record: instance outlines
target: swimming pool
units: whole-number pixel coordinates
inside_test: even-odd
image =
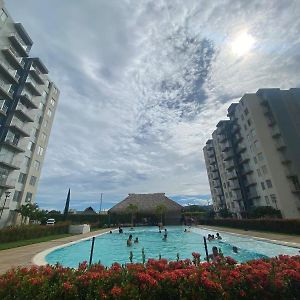
[[[146,259],[150,258],[154,258],[158,259],[160,256],[169,260],[176,260],[178,252],[180,259],[192,258],[192,252],[199,252],[203,261],[205,258],[205,251],[203,237],[210,233],[215,234],[215,232],[199,228],[189,228],[190,232],[184,233],[185,227],[179,226],[171,226],[166,228],[168,229],[168,236],[167,241],[162,241],[163,233],[159,233],[157,227],[139,227],[132,230],[125,228],[123,234],[119,234],[116,230],[111,234],[108,233],[97,236],[95,240],[93,260],[94,263],[100,261],[103,265],[108,266],[117,261],[122,264],[129,263],[130,250],[133,252],[133,262],[142,262],[142,249],[144,248]],[[270,257],[282,254],[294,255],[299,254],[299,249],[280,245],[258,240],[250,237],[244,237],[227,233],[222,233],[222,240],[207,241],[209,254],[213,246],[220,248],[225,256],[231,256],[239,262],[243,262],[248,260],[266,257]],[[91,244],[91,239],[87,239],[55,250],[49,253],[45,258],[49,264],[54,264],[58,262],[64,266],[73,267],[77,267],[79,263],[89,259]],[[129,234],[139,238],[139,243],[127,248],[126,244]],[[237,254],[233,253],[232,246],[237,246],[239,250]]]

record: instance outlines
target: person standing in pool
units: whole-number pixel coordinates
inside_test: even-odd
[[[215,245],[213,248],[212,246],[212,254],[209,255],[208,258],[213,260],[214,262],[220,255],[218,251],[218,249]]]
[[[135,238],[134,243],[139,243],[138,237],[136,237],[136,240]]]
[[[167,234],[168,236],[167,231],[167,230],[165,227],[164,231],[164,235],[163,240],[166,241],[167,239]]]
[[[127,241],[127,245],[129,248],[132,244],[132,235],[130,234],[128,239]]]
[[[119,229],[119,234],[123,233],[123,230],[120,226]]]

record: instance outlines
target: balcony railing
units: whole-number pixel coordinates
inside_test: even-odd
[[[6,114],[8,110],[8,106],[6,104],[6,100],[2,99],[0,99],[0,112],[1,114],[6,116]]]
[[[249,156],[244,152],[240,154],[240,158],[238,160],[239,164],[241,164],[245,163],[249,161]]]
[[[214,193],[215,191],[216,196],[222,196],[223,194],[222,189],[220,188],[214,188]]]
[[[9,37],[9,38],[16,48],[17,50],[21,55],[22,56],[28,56],[29,48],[23,41],[16,33],[12,33]]]
[[[227,179],[230,180],[237,178],[237,175],[236,170],[231,170],[233,171],[227,171]]]
[[[34,109],[38,108],[38,107],[34,100],[34,96],[32,96],[27,93],[23,91],[21,95],[21,97],[22,101],[23,101],[29,106],[32,108],[36,108]]]
[[[253,172],[253,171],[250,166],[249,164],[243,164],[242,167],[241,173],[244,175],[248,174]]]
[[[240,189],[240,185],[238,181],[239,180],[232,180],[231,183],[230,187],[232,190],[236,190]]]
[[[16,109],[16,113],[20,116],[19,117],[28,122],[34,122],[34,117],[31,110],[30,110],[24,105],[20,102],[17,105]]]
[[[208,160],[209,164],[215,164],[216,163],[216,159],[213,157],[214,158],[209,158]]]
[[[16,70],[11,68],[10,65],[9,65],[3,61],[0,61],[0,65],[2,72],[3,75],[5,75],[5,78],[11,83],[18,83],[20,76],[18,75]]]
[[[231,170],[230,169],[234,168],[235,164],[234,166],[234,161],[232,160],[228,160],[224,162],[225,166],[226,171],[227,170]]]
[[[231,197],[233,201],[238,201],[242,199],[243,198],[242,195],[241,191],[237,190],[232,193],[232,197]]]
[[[229,150],[231,147],[230,143],[228,141],[222,144],[221,145],[221,151],[223,152]]]
[[[251,190],[253,191],[249,191],[247,195],[248,199],[250,199],[259,198],[260,196],[256,190]]]
[[[248,186],[256,185],[257,183],[254,177],[252,176],[247,176],[246,178],[245,185]]]
[[[280,137],[276,139],[275,142],[277,150],[281,151],[285,149],[286,147],[286,145],[282,138],[283,137]]]
[[[208,150],[207,153],[208,157],[213,157],[215,154],[216,153],[212,150]]]
[[[9,97],[11,100],[13,96],[13,93],[11,89],[11,85],[6,83],[1,79],[0,80],[0,95],[2,95],[4,97]]]
[[[26,127],[25,123],[14,117],[13,117],[11,121],[10,126],[11,128],[18,131],[21,135],[25,137],[29,137],[30,135],[27,130],[27,125]]]
[[[32,76],[34,76],[35,80],[40,84],[44,84],[43,74],[35,67],[31,66],[30,69],[30,73],[31,71]]]
[[[23,149],[18,146],[19,140],[20,139],[16,138],[6,137],[3,143],[13,149],[14,151],[19,152],[26,152]]]
[[[34,95],[39,96],[41,96],[41,94],[40,90],[39,90],[37,85],[34,83],[32,79],[28,78],[27,78],[26,82],[25,82],[29,88],[30,88]]]
[[[233,151],[232,150],[231,148],[229,151],[223,153],[223,158],[224,160],[228,160],[232,158],[234,155]]]
[[[218,171],[214,171],[213,173],[212,171],[212,178],[214,179],[218,179],[219,178],[219,174]]]
[[[213,172],[218,170],[218,168],[216,164],[212,164],[211,166],[210,164],[210,170]]]

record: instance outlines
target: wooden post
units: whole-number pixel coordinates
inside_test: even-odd
[[[209,262],[209,258],[207,246],[206,238],[204,235],[203,240],[204,238],[204,243],[206,255],[206,259],[208,263]]]
[[[93,264],[92,263],[93,253],[94,247],[95,237],[92,238],[92,243],[90,255],[89,265]]]

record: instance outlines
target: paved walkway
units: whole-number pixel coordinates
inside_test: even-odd
[[[246,231],[242,229],[228,228],[226,227],[216,226],[198,225],[197,227],[210,229],[215,230],[221,233],[221,232],[225,232],[237,234],[254,237],[261,239],[268,239],[279,244],[288,245],[300,248],[300,236],[298,235],[292,235],[268,232],[263,232],[250,230]]]
[[[38,253],[49,248],[67,243],[78,240],[84,238],[97,235],[98,234],[109,231],[111,229],[100,229],[102,230],[94,231],[89,233],[71,236],[59,239],[49,241],[35,244],[28,245],[20,247],[4,250],[0,251],[0,274],[4,273],[9,269],[13,267],[22,266],[28,266],[32,265],[32,258]]]

